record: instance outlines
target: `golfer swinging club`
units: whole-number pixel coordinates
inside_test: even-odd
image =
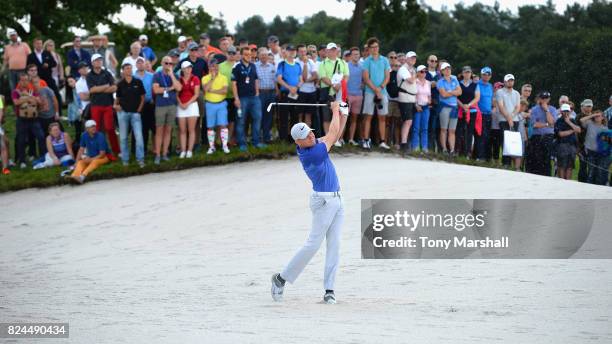
[[[305,244],[290,261],[282,272],[272,275],[271,297],[276,301],[280,301],[283,296],[284,287],[286,281],[293,283],[318,250],[325,238],[327,242],[324,277],[324,285],[325,293],[323,299],[325,303],[335,304],[334,284],[339,258],[339,249],[344,212],[342,197],[336,172],[328,153],[343,131],[340,118],[340,106],[338,102],[331,102],[332,119],[327,136],[316,139],[311,129],[304,123],[297,123],[291,129],[291,135],[297,145],[297,153],[301,163],[308,177],[312,181],[313,189],[310,199],[310,206],[313,216],[312,227]]]

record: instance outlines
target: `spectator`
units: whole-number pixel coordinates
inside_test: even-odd
[[[184,59],[188,56],[188,51],[187,46],[188,42],[187,41],[187,37],[186,37],[182,35],[178,37],[177,42],[178,46],[177,49],[180,55],[179,56],[179,61],[183,60]]]
[[[578,134],[577,135],[578,141],[579,163],[580,161],[578,176],[578,181],[583,182],[588,182],[588,177],[590,174],[590,165],[586,159],[587,155],[587,151],[585,145],[585,139],[587,132],[585,130]],[[576,116],[576,121],[579,122],[583,117],[590,116],[592,112],[593,108],[593,101],[590,99],[586,99],[581,102],[581,109],[580,114]],[[569,102],[570,106],[573,110],[572,102]]]
[[[145,100],[146,91],[141,80],[133,77],[131,60],[125,58],[121,65],[123,78],[117,85],[116,97],[114,103],[114,107],[117,113],[120,133],[121,145],[121,156],[123,165],[127,167],[129,163],[130,151],[128,144],[129,128],[131,127],[136,143],[136,147],[135,151],[138,164],[142,169],[145,165],[144,159],[145,153],[144,148],[142,128],[142,119],[141,115]]]
[[[82,131],[82,121],[85,116],[85,112],[88,107],[90,103],[90,99],[89,88],[87,84],[87,76],[89,72],[89,65],[91,62],[87,62],[81,61],[78,66],[78,70],[79,76],[75,83],[75,90],[77,103],[79,104],[79,114],[78,119],[74,122],[75,130],[75,137],[80,138]]]
[[[311,44],[307,46],[307,50],[309,55],[310,55],[311,59],[313,59],[315,63],[316,61],[316,59],[318,50],[316,45],[312,44]]]
[[[60,118],[58,101],[53,92],[50,88],[45,86],[41,86],[37,75],[32,81],[34,88],[35,92],[39,94],[40,98],[40,103],[38,111],[38,119],[40,122],[43,129],[45,135],[49,134],[48,133],[48,129],[51,123],[58,122]]]
[[[269,104],[275,101],[276,95],[276,69],[274,64],[270,61],[271,59],[268,55],[268,48],[263,47],[259,49],[259,61],[255,63],[256,70],[260,86],[260,91],[259,95],[262,108],[262,137],[264,144],[272,143],[271,134],[273,119],[273,113],[266,110]]]
[[[612,94],[609,98],[609,103],[607,103],[611,106],[609,107],[605,110],[603,114],[608,124],[608,128],[611,129],[612,129]]]
[[[327,45],[323,44],[321,44],[320,46],[319,44],[318,51],[317,62],[321,63],[322,62],[327,58]]]
[[[504,137],[503,133],[505,130],[518,131],[518,128],[520,116],[520,95],[517,91],[513,89],[515,78],[511,73],[504,76],[504,87],[496,92],[496,98],[499,109],[499,124],[501,132],[501,145],[503,148],[504,141]],[[521,162],[521,157],[513,157],[515,171],[516,170],[520,170]],[[502,163],[509,167],[511,158],[507,156],[502,156]]]
[[[525,100],[527,103],[527,111],[521,112],[521,116],[519,118],[519,132],[521,133],[521,137],[524,145],[523,147],[526,147],[528,142],[529,132],[534,128],[530,128],[530,122],[529,122],[531,115],[531,109],[532,107],[530,98],[532,93],[532,85],[527,83],[522,85],[520,93],[521,97],[521,100]]]
[[[198,55],[199,46],[196,43],[192,42],[188,46],[188,56],[180,62],[189,61],[192,66],[192,74],[200,80],[201,80],[204,75],[208,74],[208,65],[206,61]],[[196,100],[196,102],[200,116],[197,117],[196,128],[195,141],[197,145],[200,145],[206,136],[205,126],[201,124],[206,115],[203,94],[199,94]],[[177,72],[178,68],[175,68],[175,72]]]
[[[444,62],[441,65],[441,70],[442,76],[437,82],[437,87],[439,94],[439,109],[440,131],[440,143],[444,154],[449,154],[454,157],[455,151],[455,133],[457,125],[458,116],[457,109],[457,97],[463,93],[456,77],[451,74],[451,64]],[[448,133],[448,140],[447,137],[447,131]]]
[[[428,126],[430,113],[431,95],[431,87],[430,82],[426,79],[427,67],[423,65],[419,65],[416,70],[417,74],[416,87],[416,103],[415,107],[416,111],[414,121],[413,132],[411,146],[413,150],[418,150],[420,149],[425,152],[429,152],[428,139]]]
[[[581,126],[586,129],[585,145],[586,153],[586,161],[589,165],[588,171],[587,182],[592,184],[601,185],[605,185],[608,178],[608,171],[610,163],[609,154],[608,152],[602,152],[598,146],[598,138],[600,134],[608,130],[606,118],[605,120],[602,110],[597,110],[589,114],[582,116],[580,119]],[[581,159],[581,165],[584,163]]]
[[[400,140],[401,114],[398,101],[399,91],[397,80],[398,69],[402,67],[397,58],[397,53],[393,51],[387,55],[391,65],[390,80],[386,87],[387,93],[389,97],[389,118],[386,122],[389,128],[388,133],[389,142],[393,142],[395,149],[401,149],[399,144]]]
[[[363,77],[365,86],[365,90],[363,104],[363,112],[365,116],[363,126],[363,135],[364,141],[363,148],[370,149],[371,147],[370,133],[371,123],[375,110],[378,116],[378,126],[380,137],[379,147],[387,150],[391,148],[385,143],[386,133],[386,125],[385,120],[388,113],[388,95],[386,89],[390,76],[390,65],[386,57],[380,55],[380,41],[376,38],[370,38],[367,42],[369,57],[364,60],[363,65]],[[399,95],[400,107],[401,111],[402,94]],[[400,82],[401,74],[398,70],[398,82]],[[402,119],[405,120],[404,115]]]
[[[67,64],[70,69],[70,74],[75,80],[79,78],[79,63],[83,62],[90,66],[91,62],[91,56],[89,52],[81,48],[82,38],[78,35],[73,38],[73,47],[68,51],[67,56]]]
[[[149,134],[153,139],[155,136],[155,107],[152,90],[153,78],[153,73],[148,72],[145,67],[147,62],[144,58],[139,57],[136,64],[137,69],[134,73],[134,78],[138,79],[142,82],[145,92],[145,101],[141,111],[142,127],[143,145],[145,154],[146,154],[149,141]],[[153,142],[152,146],[154,146]]]
[[[319,63],[318,72],[320,82],[319,97],[319,103],[326,104],[337,97],[337,93],[341,88],[341,84],[343,80],[348,80],[349,74],[348,66],[342,59],[338,58],[339,50],[335,43],[329,43],[326,47],[325,60]],[[323,124],[323,129],[326,133],[328,132],[331,119],[331,113],[329,107],[322,107],[321,112]]]
[[[531,110],[531,121],[533,124],[533,131],[528,143],[528,163],[526,165],[527,172],[545,176],[551,176],[551,161],[554,136],[554,127],[557,116],[556,109],[549,104],[551,96],[549,92],[543,91],[538,94],[537,101],[537,105],[533,106]]]
[[[490,141],[489,137],[491,129],[492,119],[492,107],[494,91],[493,86],[490,82],[492,71],[490,67],[485,67],[481,69],[481,77],[478,82],[478,86],[480,93],[480,97],[478,102],[478,106],[482,114],[482,130],[481,135],[477,135],[475,138],[475,148],[477,160],[483,160],[490,161],[491,157]]]
[[[9,165],[9,155],[8,140],[5,132],[1,125],[4,123],[4,97],[0,94],[0,156],[2,164],[2,174],[6,175],[10,174]]]
[[[232,76],[232,72],[234,65],[240,61],[240,56],[234,46],[228,44],[231,42],[227,38],[222,41],[221,47],[224,47],[227,55],[223,57],[223,62],[219,63],[219,72],[225,76],[231,84]],[[230,135],[230,145],[235,145],[235,134],[233,136],[238,109],[235,105],[233,88],[230,84],[226,98],[228,105],[228,128]]]
[[[228,117],[226,97],[229,85],[229,81],[224,75],[220,74],[217,60],[213,58],[209,63],[210,73],[202,78],[202,87],[205,95],[206,107],[206,122],[209,147],[207,154],[212,154],[216,151],[215,144],[215,126],[219,129],[224,153],[228,154],[230,151],[228,146],[229,132],[227,127],[228,123]]]
[[[301,64],[295,62],[295,57],[296,53],[295,49],[292,45],[288,45],[286,52],[286,59],[278,64],[276,75],[280,90],[280,102],[287,103],[294,103],[299,102],[299,97],[298,90],[303,83],[303,76]],[[279,109],[279,138],[290,143],[289,132],[289,127],[295,123],[299,122],[297,109],[293,106],[284,106]]]
[[[56,95],[59,95],[59,90],[55,81],[52,77],[52,69],[58,66],[56,61],[49,51],[46,51],[43,46],[43,41],[39,38],[35,38],[33,41],[33,46],[34,50],[28,55],[27,60],[27,65],[36,65],[38,74],[42,80],[44,80],[49,88],[51,88]]]
[[[107,149],[108,151],[106,140],[103,134],[97,131],[96,127],[99,125],[93,120],[88,120],[85,124],[85,130],[80,139],[80,147],[77,154],[76,161],[77,159],[76,166],[71,176],[72,179],[81,184],[84,182],[87,176],[100,166],[109,162],[107,155]]]
[[[560,109],[563,104],[569,104],[571,109],[570,116],[574,120],[577,116],[572,107],[573,107],[568,96],[566,95],[561,95],[558,102],[559,106],[558,110],[557,108],[558,117],[561,117],[561,111]]]
[[[11,42],[4,47],[2,70],[8,67],[8,72],[9,86],[11,90],[15,89],[19,80],[18,75],[26,69],[28,56],[31,52],[30,48],[27,43],[21,41],[16,31],[9,28],[8,35]]]
[[[401,52],[397,54],[397,59],[400,64],[403,65],[407,62],[406,61],[407,58],[405,53],[401,53]]]
[[[358,146],[360,144],[354,140],[360,113],[361,114],[363,99],[363,69],[360,60],[360,49],[356,47],[352,47],[350,50],[350,61],[348,62],[349,76],[347,84],[348,100],[350,115],[349,138],[349,143],[354,146]],[[393,59],[395,59],[395,55],[393,55]]]
[[[223,52],[217,48],[210,45],[210,36],[206,33],[202,33],[199,38],[199,44],[203,49],[206,56],[207,56],[212,52],[216,54],[220,54]]]
[[[252,124],[252,135],[251,144],[258,148],[262,148],[267,145],[259,142],[259,133],[261,126],[261,103],[259,97],[259,81],[255,66],[250,63],[251,59],[251,50],[247,47],[243,47],[240,52],[242,58],[240,62],[236,64],[232,70],[232,85],[234,97],[234,104],[239,111],[237,117],[236,132],[239,148],[242,152],[247,150],[247,145],[245,127],[245,123],[247,116],[251,116]]]
[[[51,54],[57,65],[51,69],[51,76],[56,86],[57,91],[55,94],[60,105],[60,110],[63,103],[59,90],[64,87],[65,81],[64,68],[62,60],[59,54],[55,50],[55,45],[54,41],[49,39],[45,41],[43,45],[43,49]]]
[[[54,122],[48,125],[48,131],[49,133],[46,139],[46,145],[47,151],[44,162],[34,167],[37,168],[41,168],[57,166],[69,166],[75,163],[72,147],[72,140],[69,134],[62,131],[58,122]]]
[[[159,165],[162,158],[165,161],[169,160],[168,155],[168,150],[171,139],[172,129],[175,124],[175,120],[177,115],[177,92],[182,89],[182,84],[178,81],[173,72],[173,64],[171,56],[166,56],[162,58],[162,70],[155,73],[153,80],[153,92],[155,95],[155,122],[156,126],[155,141],[155,158],[154,163]]]
[[[297,48],[298,59],[296,61],[299,66],[300,66],[302,74],[301,73],[302,84],[298,89],[298,103],[315,104],[317,100],[316,89],[315,83],[318,79],[318,72],[316,64],[308,57],[307,50],[305,45],[298,45]],[[305,123],[309,126],[312,126],[312,119],[317,110],[314,106],[301,106],[296,109],[298,113],[299,121]]]
[[[17,118],[16,127],[16,133],[17,142],[16,149],[17,161],[22,169],[26,167],[25,160],[25,153],[26,141],[31,134],[38,143],[39,152],[40,156],[44,156],[46,149],[44,133],[40,123],[37,119],[38,113],[38,107],[41,103],[39,94],[34,90],[30,90],[29,85],[30,81],[25,73],[19,74],[19,81],[16,87],[11,94],[13,101],[15,114]]]
[[[91,118],[96,122],[97,130],[103,130],[108,136],[113,152],[117,155],[120,151],[119,145],[115,130],[113,108],[113,94],[117,88],[113,77],[110,72],[102,68],[103,64],[103,56],[95,53],[92,57],[92,62],[93,68],[86,78],[90,96]]]
[[[561,117],[556,120],[554,130],[557,143],[556,153],[557,157],[557,166],[558,176],[563,179],[571,179],[572,175],[572,171],[575,165],[575,161],[577,149],[577,136],[576,134],[581,132],[581,128],[576,124],[575,120],[570,118],[571,112],[570,105],[566,103],[561,105]]]
[[[480,98],[480,92],[478,83],[472,81],[472,70],[470,66],[464,66],[462,70],[462,79],[460,83],[461,91],[461,95],[457,97],[458,109],[458,114],[459,148],[459,152],[468,158],[472,157],[472,146],[475,136],[479,136],[476,130],[477,122],[481,129],[482,119],[478,105]]]
[[[397,77],[398,89],[399,87],[398,99],[402,122],[400,148],[403,151],[409,151],[411,147],[408,141],[409,136],[412,123],[414,117],[416,101],[417,89],[416,81],[417,77],[415,66],[417,56],[415,52],[411,51],[406,54],[405,64],[398,70]]]
[[[437,87],[437,80],[441,79],[441,74],[437,68],[438,64],[438,58],[434,55],[430,55],[427,60],[427,68],[426,79],[431,83],[431,95],[432,103],[430,108],[430,112],[428,128],[428,141],[430,144],[433,151],[441,151],[441,147],[438,139],[439,135],[439,120],[438,115],[439,109],[439,93]]]
[[[496,82],[493,87],[494,91],[493,100],[492,114],[491,123],[491,131],[489,137],[491,153],[490,152],[491,156],[494,161],[499,161],[499,153],[501,146],[501,137],[502,133],[499,126],[499,117],[501,116],[495,95],[498,91],[504,87],[504,82]]]
[[[200,115],[197,100],[200,90],[200,79],[192,73],[193,67],[190,61],[183,61],[181,64],[181,71],[182,75],[179,80],[181,84],[181,90],[177,93],[178,103],[177,115],[179,126],[179,132],[181,152],[179,158],[192,158],[194,145],[196,141],[196,123]]]
[[[149,45],[148,47],[148,36],[142,33],[139,37],[139,41],[141,45],[141,53],[144,58],[152,64],[150,65],[155,65],[157,61],[157,58],[153,50]]]
[[[124,63],[128,63],[132,66],[131,70],[134,71],[137,69],[136,62],[137,64],[137,59],[143,57],[142,54],[142,49],[141,45],[139,41],[135,41],[130,45],[130,49],[129,53],[123,60],[121,68],[123,72],[123,65]]]
[[[275,66],[279,66],[278,65],[284,58],[281,53],[281,48],[280,46],[278,37],[274,35],[270,35],[267,40],[267,44],[268,48],[273,55],[274,58],[274,62]]]

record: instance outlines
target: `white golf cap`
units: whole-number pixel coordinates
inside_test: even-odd
[[[132,66],[131,60],[127,57],[125,58],[124,58],[121,64],[121,68],[123,68],[123,67],[128,65]]]
[[[192,67],[192,63],[188,61],[183,61],[181,64],[181,69],[187,68],[188,67]]]
[[[304,139],[308,136],[309,132],[313,130],[306,123],[300,122],[302,123],[296,123],[291,129],[291,135],[294,140],[303,139]]]
[[[136,62],[140,61],[145,62],[146,62],[145,58],[141,56],[139,56],[136,58]]]
[[[10,38],[10,36],[15,35],[17,35],[17,31],[13,29],[8,29],[7,32],[7,37]]]
[[[567,104],[562,104],[560,108],[561,111],[571,111],[571,109],[570,105],[566,103]]]
[[[406,57],[408,58],[413,57],[417,57],[417,55],[414,51],[410,51],[406,53]]]
[[[428,68],[424,65],[419,65],[416,70],[418,72],[423,71],[421,70],[425,70]]]
[[[441,65],[440,70],[443,70],[447,68],[449,68],[452,66],[449,63],[445,62],[444,61]]]
[[[147,35],[143,34],[142,33],[139,37],[139,40],[148,40],[148,39]]]
[[[506,82],[510,80],[515,80],[515,79],[514,75],[510,74],[506,74],[504,77],[504,82]]]
[[[327,44],[326,49],[337,49],[337,45],[335,43],[331,42]]]
[[[90,119],[85,122],[85,128],[94,127],[96,126],[96,122],[95,121]]]
[[[186,41],[186,37],[184,36],[179,36],[177,40],[178,43],[181,43]]]
[[[93,54],[91,58],[91,62],[93,62],[98,59],[101,59],[102,57],[103,56],[97,53],[96,53],[94,54]]]

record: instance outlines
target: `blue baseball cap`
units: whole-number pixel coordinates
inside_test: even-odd
[[[481,74],[490,74],[488,75],[492,74],[492,71],[490,67],[485,67],[481,69]]]

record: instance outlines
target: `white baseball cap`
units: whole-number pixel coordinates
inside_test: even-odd
[[[18,34],[16,30],[12,29],[8,29],[7,32],[7,37],[10,38],[10,36],[15,35],[17,35]]]
[[[515,80],[515,79],[514,75],[510,74],[506,74],[504,77],[504,82],[506,82],[510,80]]]
[[[305,139],[312,130],[306,123],[300,122],[302,123],[296,123],[291,129],[291,135],[294,140],[303,139]]]
[[[183,61],[181,64],[181,69],[187,68],[188,67],[192,67],[192,63],[189,61]]]
[[[102,57],[103,56],[97,53],[96,53],[94,54],[93,54],[91,58],[91,62],[93,62],[98,59],[101,59]]]
[[[90,119],[85,122],[85,128],[93,127],[96,126],[96,122],[94,120]]]
[[[414,51],[410,51],[406,53],[406,57],[408,58],[413,57],[417,57],[417,55]]]
[[[571,111],[571,108],[569,104],[565,103],[566,104],[562,104],[560,108],[561,111]]]
[[[178,43],[181,43],[186,41],[187,40],[185,36],[179,36],[177,40]]]
[[[127,57],[125,58],[124,58],[121,64],[121,68],[122,68],[127,65],[132,65],[131,60]]]
[[[419,65],[416,70],[418,72],[423,71],[421,70],[425,70],[428,68],[424,65]]]
[[[331,42],[327,44],[326,49],[337,49],[337,45],[335,43]]]
[[[139,37],[139,40],[148,40],[148,39],[147,35],[143,34],[142,33]]]
[[[440,70],[443,70],[447,68],[449,68],[452,66],[449,63],[445,62],[444,61],[441,65]]]

